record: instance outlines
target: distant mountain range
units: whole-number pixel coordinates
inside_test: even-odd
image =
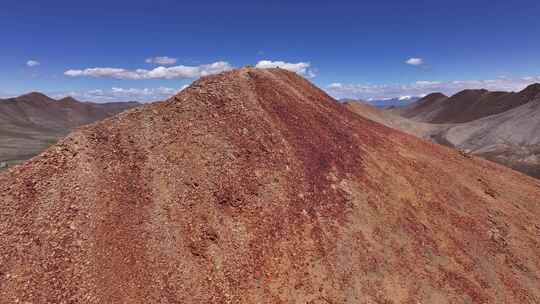
[[[363,116],[394,128],[400,129],[411,134],[428,139],[441,144],[461,149],[469,153],[475,154],[500,163],[540,179],[540,84],[533,84],[519,92],[492,92],[485,90],[465,90],[449,97],[439,93],[433,93],[405,107],[386,109],[379,109],[362,102],[347,102],[346,106],[351,110]]]
[[[411,118],[415,120],[434,123],[462,123],[469,122],[484,117],[501,113],[523,105],[528,103],[536,97],[540,91],[540,84],[533,84],[519,92],[492,92],[485,90],[464,90],[450,97],[448,97],[440,93],[430,94],[419,101],[408,106],[403,109],[398,111],[403,117]]]
[[[33,92],[22,96],[6,99],[0,99],[0,162],[15,162],[29,158],[38,153],[74,128],[100,120],[139,105],[137,102],[104,103],[81,102],[69,97],[57,100],[40,93]]]

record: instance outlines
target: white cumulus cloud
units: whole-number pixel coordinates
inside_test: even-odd
[[[256,68],[280,68],[291,71],[309,78],[312,78],[316,76],[315,71],[311,68],[311,64],[308,62],[288,63],[290,62],[279,61],[261,60],[256,64]]]
[[[328,85],[328,88],[331,89],[341,89],[344,85],[341,83],[330,83],[332,84]]]
[[[40,64],[40,62],[35,60],[28,60],[26,63],[26,64],[28,67],[32,67],[39,66]]]
[[[424,60],[422,58],[418,58],[412,57],[405,61],[405,63],[411,65],[415,66],[419,66],[424,64]]]
[[[177,58],[173,58],[166,56],[158,56],[156,57],[147,58],[145,61],[145,62],[150,64],[165,65],[173,65],[177,63]]]
[[[426,81],[424,80],[406,84],[354,84],[332,83],[326,86],[326,91],[331,95],[337,98],[380,99],[410,96],[422,96],[434,92],[440,92],[448,95],[452,95],[460,91],[467,89],[486,89],[492,91],[519,91],[531,84],[536,83],[540,83],[540,76],[529,76],[520,78],[500,78],[484,80],[464,80],[442,81]]]
[[[183,65],[168,67],[159,66],[151,70],[143,69],[130,70],[121,68],[101,67],[82,69],[71,69],[64,72],[64,75],[72,77],[103,77],[128,80],[161,79],[181,79],[196,78],[209,75],[214,74],[233,69],[233,68],[228,62],[222,61],[196,66],[185,66]]]
[[[176,88],[165,87],[149,88],[129,88],[113,87],[109,89],[96,89],[85,91],[79,91],[63,92],[51,94],[52,98],[62,98],[68,96],[70,96],[82,101],[101,102],[116,102],[129,101],[148,102],[165,100],[183,90],[187,85],[178,89]]]

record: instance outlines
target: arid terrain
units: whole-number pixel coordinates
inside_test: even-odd
[[[413,104],[403,108],[384,109],[376,108],[362,102],[349,101],[344,105],[354,112],[372,120],[423,138],[486,158],[510,167],[534,177],[540,178],[540,84],[534,84],[517,93],[497,92],[491,92],[484,90],[467,90],[450,97],[437,93],[429,95]]]
[[[0,303],[393,303],[540,303],[540,181],[497,164],[394,130],[354,113],[297,74],[280,69],[244,68],[202,78],[167,101],[145,105],[78,129],[35,158],[0,174]]]
[[[31,93],[14,98],[0,100],[0,161],[11,165],[33,157],[77,127],[103,119],[140,104],[134,102],[120,103],[97,103],[81,102],[69,97],[58,100],[53,99],[39,93]]]

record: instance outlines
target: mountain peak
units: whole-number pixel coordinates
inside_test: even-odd
[[[66,97],[59,99],[58,102],[69,103],[80,103],[80,101],[79,101],[74,98],[70,96],[66,96]]]
[[[459,92],[448,98],[473,98],[477,96],[479,96],[488,92],[490,92],[488,90],[484,89],[465,89]]]
[[[519,92],[520,95],[525,96],[525,98],[533,99],[535,97],[539,94],[540,94],[540,83],[535,83],[528,86],[523,90]]]
[[[42,93],[38,92],[30,92],[30,93],[19,96],[15,98],[16,100],[21,101],[38,104],[41,103],[46,103],[54,101],[55,100]]]
[[[535,90],[540,91],[540,83],[534,83],[530,85],[525,88],[525,90]]]
[[[447,98],[448,96],[440,92],[433,92],[435,93],[431,93],[423,97],[422,99],[431,99],[429,100],[436,99]]]
[[[26,94],[21,95],[20,97],[26,97],[43,98],[51,98],[46,95],[40,92],[34,91],[33,91]]]
[[[196,81],[189,87],[179,92],[174,98],[177,100],[195,99],[204,100],[221,105],[244,102],[245,101],[238,97],[244,95],[248,92],[255,94],[272,90],[272,88],[280,88],[287,92],[298,90],[304,90],[309,94],[323,95],[328,99],[333,99],[324,92],[296,73],[280,68],[268,68],[262,69],[249,66],[237,69],[203,77]],[[226,95],[227,99],[221,99],[217,97]]]
[[[436,101],[449,98],[445,95],[439,92],[435,92],[427,95],[423,97],[416,102],[412,104],[412,106],[408,111],[412,112],[417,111],[421,109],[433,106]]]

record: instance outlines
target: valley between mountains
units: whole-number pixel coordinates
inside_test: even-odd
[[[345,101],[345,106],[354,112],[368,118],[393,128],[401,130],[419,137],[497,162],[534,177],[540,178],[540,84],[534,84],[519,92],[491,92],[484,90],[466,90],[450,97],[437,93],[431,94],[405,107],[384,109],[372,107],[367,102],[350,100]]]

